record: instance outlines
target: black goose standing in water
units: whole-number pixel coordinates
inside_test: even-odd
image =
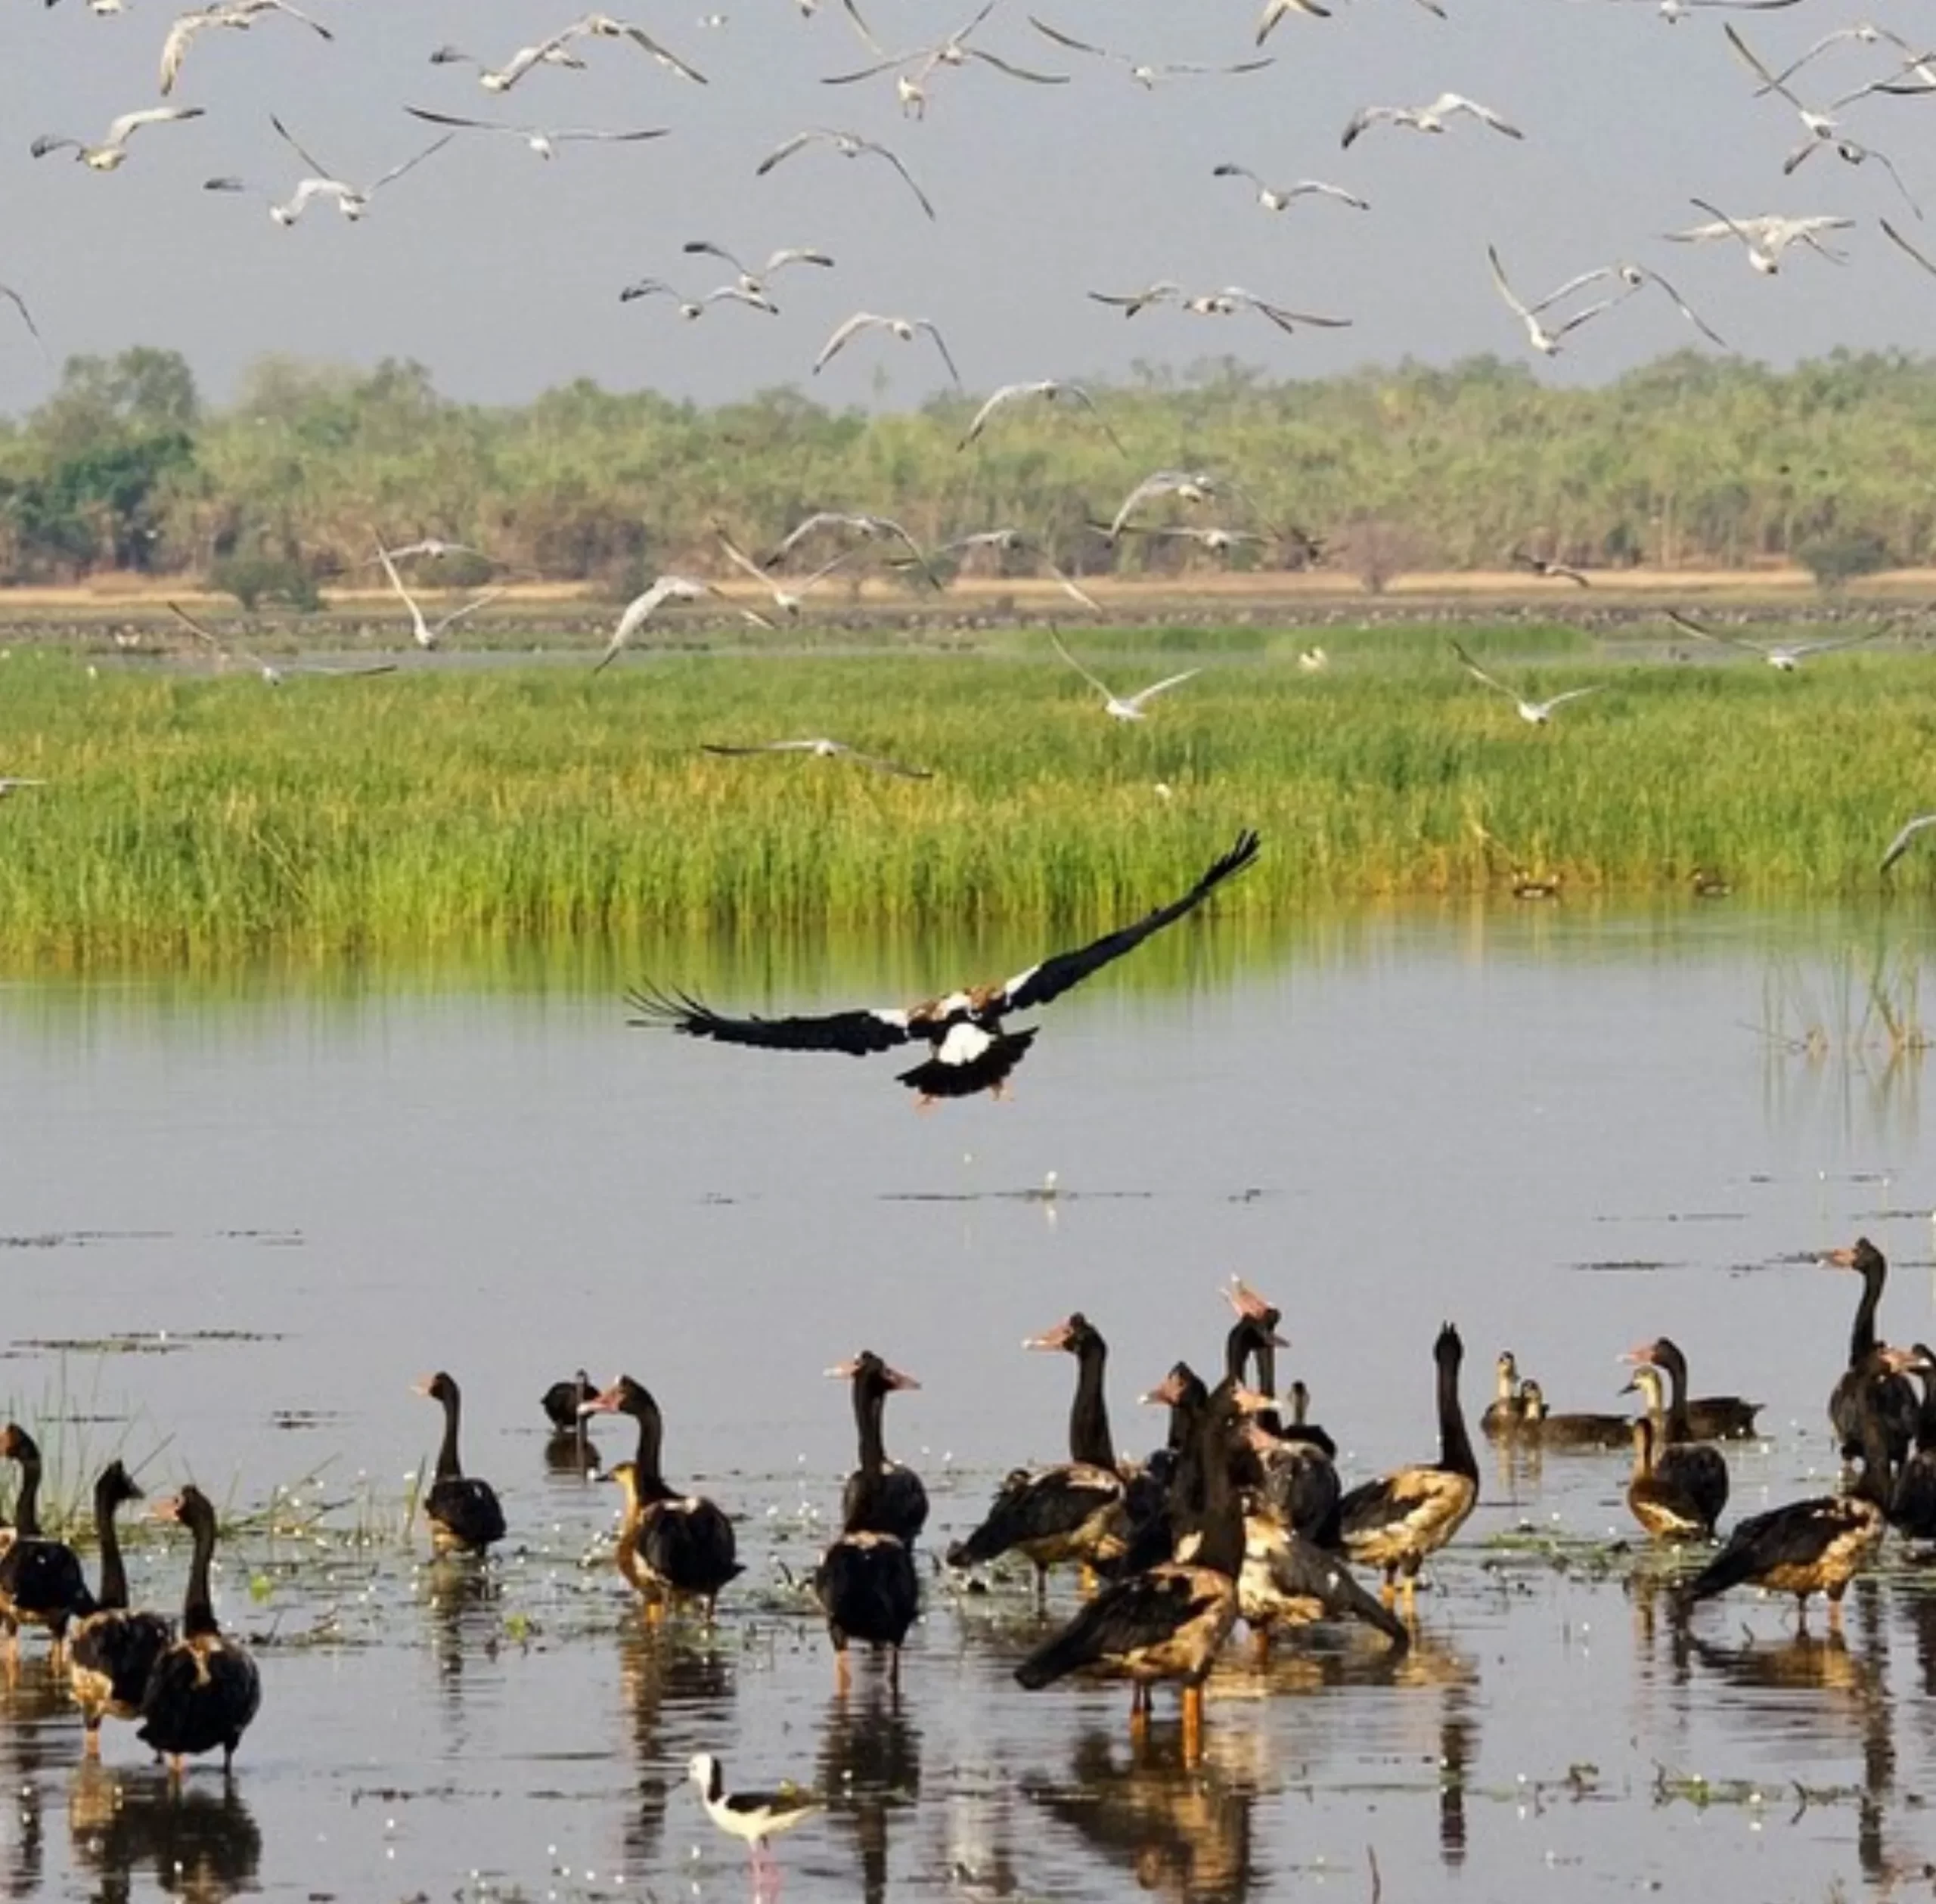
[[[1112,1583],[1087,1603],[1067,1625],[1032,1651],[1016,1669],[1016,1680],[1032,1692],[1072,1673],[1126,1678],[1132,1682],[1131,1726],[1138,1732],[1147,1723],[1152,1687],[1165,1680],[1181,1685],[1184,1757],[1192,1763],[1200,1755],[1203,1681],[1239,1615],[1237,1582],[1244,1561],[1245,1530],[1241,1501],[1230,1477],[1232,1429],[1239,1410],[1249,1400],[1227,1381],[1220,1385],[1202,1410],[1173,1484],[1172,1512],[1182,1533],[1174,1555],[1149,1570]]]
[[[450,1374],[441,1371],[418,1383],[416,1391],[439,1402],[444,1410],[445,1425],[432,1486],[424,1499],[424,1512],[430,1526],[433,1549],[439,1553],[479,1554],[506,1534],[506,1524],[497,1495],[487,1481],[464,1476],[458,1450],[461,1394]]]
[[[1425,1558],[1447,1544],[1470,1514],[1478,1497],[1478,1469],[1464,1422],[1457,1389],[1463,1347],[1455,1326],[1444,1323],[1435,1343],[1435,1390],[1440,1434],[1439,1461],[1404,1468],[1350,1490],[1339,1504],[1339,1542],[1350,1558],[1382,1569],[1384,1597],[1389,1603],[1402,1572],[1408,1614],[1415,1602],[1416,1577]]]
[[[1079,1311],[1048,1332],[1025,1339],[1025,1349],[1066,1351],[1078,1358],[1078,1378],[1069,1418],[1069,1461],[1036,1470],[1017,1469],[1007,1476],[982,1525],[948,1551],[949,1566],[963,1568],[988,1562],[1010,1551],[1019,1551],[1035,1568],[1038,1602],[1045,1599],[1049,1568],[1074,1560],[1087,1568],[1119,1555],[1123,1548],[1125,1484],[1118,1469],[1104,1394],[1107,1347],[1100,1332]]]
[[[930,1506],[920,1475],[887,1457],[884,1447],[883,1420],[885,1398],[890,1391],[919,1390],[919,1382],[889,1368],[875,1352],[864,1350],[855,1358],[825,1370],[827,1378],[851,1381],[854,1412],[862,1458],[861,1467],[849,1475],[843,1492],[843,1518],[849,1528],[858,1524],[892,1534],[911,1546],[925,1526]],[[870,1441],[878,1459],[878,1477],[863,1489],[867,1451]],[[855,1521],[857,1502],[862,1506],[867,1518],[861,1523]]]
[[[649,1619],[659,1618],[669,1603],[696,1599],[710,1622],[718,1592],[741,1572],[732,1524],[723,1511],[709,1499],[675,1493],[662,1472],[662,1415],[653,1395],[629,1375],[621,1375],[614,1385],[582,1404],[585,1413],[616,1412],[628,1416],[638,1423],[637,1452],[632,1461],[613,1471],[613,1478],[625,1492],[626,1515],[616,1553],[620,1572],[645,1600]]]
[[[1661,1337],[1627,1352],[1622,1360],[1662,1371],[1669,1383],[1669,1399],[1664,1418],[1658,1425],[1651,1470],[1658,1483],[1674,1491],[1692,1512],[1701,1537],[1711,1537],[1730,1497],[1730,1479],[1726,1459],[1717,1448],[1693,1439],[1687,1403],[1688,1371],[1685,1355],[1671,1338]]]
[[[1828,1412],[1844,1461],[1852,1462],[1861,1456],[1863,1428],[1862,1394],[1867,1384],[1876,1385],[1878,1412],[1891,1460],[1899,1463],[1907,1458],[1915,1437],[1919,1405],[1913,1385],[1900,1372],[1876,1373],[1870,1360],[1879,1344],[1876,1319],[1888,1273],[1888,1263],[1882,1251],[1865,1236],[1851,1246],[1829,1252],[1824,1260],[1829,1267],[1855,1271],[1864,1285],[1851,1326],[1848,1368],[1832,1391]]]
[[[1863,1470],[1848,1493],[1797,1501],[1742,1520],[1733,1527],[1725,1545],[1698,1576],[1678,1590],[1676,1605],[1683,1610],[1738,1585],[1753,1583],[1774,1592],[1795,1595],[1804,1630],[1809,1597],[1820,1592],[1827,1599],[1831,1629],[1840,1627],[1841,1602],[1850,1581],[1875,1555],[1886,1530],[1891,1468],[1882,1408],[1882,1382],[1914,1366],[1914,1352],[1879,1346],[1865,1359],[1857,1406]]]
[[[583,1427],[582,1405],[592,1400],[599,1393],[585,1369],[579,1368],[572,1380],[554,1382],[540,1397],[541,1406],[555,1434],[561,1436],[579,1434]]]
[[[1924,1541],[1936,1540],[1936,1353],[1919,1342],[1903,1371],[1919,1380],[1922,1390],[1913,1452],[1898,1468],[1890,1503],[1890,1521],[1908,1537]]]
[[[13,1539],[0,1557],[0,1630],[5,1630],[10,1657],[17,1657],[19,1629],[23,1624],[43,1626],[49,1633],[57,1657],[63,1649],[70,1621],[92,1609],[92,1604],[78,1558],[65,1543],[42,1537],[37,1512],[42,1465],[37,1445],[23,1430],[10,1423],[0,1434],[0,1456],[14,1461],[21,1473]]]
[[[1286,1425],[1274,1405],[1253,1415],[1237,1439],[1234,1479],[1252,1493],[1262,1511],[1292,1532],[1333,1546],[1342,1490],[1334,1465],[1335,1444],[1324,1429],[1303,1421],[1308,1392],[1302,1400],[1293,1400],[1297,1419]],[[1238,1313],[1226,1343],[1226,1378],[1241,1386],[1252,1367],[1252,1388],[1267,1397],[1276,1394],[1276,1350],[1289,1345],[1277,1332],[1282,1313],[1237,1278],[1224,1292]]]
[[[628,995],[637,1026],[670,1028],[690,1036],[771,1050],[836,1052],[858,1057],[924,1040],[929,1057],[898,1077],[924,1103],[990,1092],[998,1098],[1038,1033],[1034,1027],[1011,1031],[1005,1024],[1009,1016],[1044,1006],[1201,905],[1221,883],[1250,866],[1260,850],[1258,835],[1247,830],[1184,895],[1133,923],[1078,948],[1052,956],[1005,981],[960,989],[909,1007],[862,1009],[814,1016],[733,1018],[718,1013],[689,994],[643,986]]]
[[[898,1692],[901,1646],[919,1613],[919,1586],[908,1541],[887,1525],[897,1515],[889,1484],[898,1473],[886,1461],[882,1441],[880,1403],[890,1388],[918,1388],[914,1379],[889,1368],[872,1351],[865,1351],[852,1363],[829,1373],[852,1372],[859,1431],[860,1468],[849,1479],[843,1493],[843,1533],[827,1547],[815,1571],[813,1590],[826,1617],[836,1658],[836,1689],[844,1695],[849,1684],[848,1645],[855,1640],[889,1651],[889,1685]],[[864,1391],[872,1405],[863,1406]]]
[[[151,1518],[176,1521],[190,1529],[194,1543],[178,1638],[160,1654],[141,1700],[139,1739],[170,1760],[172,1773],[179,1775],[184,1757],[222,1748],[225,1773],[260,1704],[260,1683],[256,1667],[247,1651],[222,1634],[213,1608],[209,1575],[217,1535],[215,1509],[200,1490],[190,1485],[174,1498],[156,1504]]]
[[[143,1498],[143,1493],[117,1459],[101,1473],[94,1490],[95,1518],[100,1549],[100,1586],[92,1609],[74,1626],[71,1636],[70,1677],[73,1695],[84,1716],[84,1756],[99,1757],[101,1724],[104,1716],[129,1721],[138,1716],[154,1664],[174,1636],[169,1622],[156,1612],[130,1610],[127,1583],[115,1518],[119,1507]]]

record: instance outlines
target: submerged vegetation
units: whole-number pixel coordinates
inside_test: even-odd
[[[1876,891],[1879,846],[1930,788],[1916,778],[1936,724],[1919,655],[1885,651],[1839,656],[1791,678],[1748,663],[1693,665],[1591,658],[1581,636],[1514,629],[1472,636],[1474,649],[1541,694],[1592,681],[1605,688],[1537,730],[1452,665],[1436,637],[1326,633],[1333,664],[1317,675],[1295,668],[1296,635],[1205,636],[1202,671],[1141,724],[1117,724],[1037,637],[1003,635],[986,653],[841,659],[655,655],[594,678],[579,664],[482,668],[285,685],[110,669],[90,678],[70,657],[39,651],[0,662],[0,766],[48,781],[0,804],[0,953],[17,962],[216,961],[266,953],[302,957],[698,930],[764,944],[774,936],[886,926],[964,933],[1010,920],[1060,928],[1132,913],[1187,884],[1242,826],[1256,826],[1267,849],[1255,875],[1218,898],[1224,916],[1280,921],[1318,901],[1532,890],[1797,898]],[[699,745],[821,733],[932,770],[921,782],[800,757],[713,759]],[[1183,639],[1084,632],[1084,657],[1125,681],[1173,669]],[[1931,854],[1895,868],[1894,889],[1927,889]]]

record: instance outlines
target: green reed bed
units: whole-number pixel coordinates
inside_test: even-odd
[[[1041,640],[1005,636],[992,653],[915,657],[649,656],[592,677],[578,663],[287,684],[85,671],[58,655],[15,656],[0,672],[0,772],[44,776],[51,784],[0,802],[0,955],[17,963],[400,952],[467,941],[706,929],[743,934],[1014,920],[1084,924],[1139,909],[1181,886],[1244,824],[1264,832],[1267,857],[1221,902],[1236,916],[1278,919],[1317,901],[1503,889],[1516,873],[1559,874],[1569,888],[1640,892],[1680,887],[1698,865],[1769,898],[1872,890],[1881,846],[1907,813],[1936,803],[1936,663],[1912,653],[1838,656],[1786,678],[1748,661],[1698,666],[1595,657],[1584,640],[1510,628],[1468,645],[1538,694],[1593,680],[1607,687],[1537,730],[1457,669],[1438,641],[1326,632],[1330,668],[1301,673],[1294,639],[1189,643],[1176,631],[1072,634],[1079,652],[1121,690],[1196,662],[1205,669],[1136,727],[1116,724]],[[821,733],[935,770],[932,781],[907,782],[811,759],[712,760],[697,745]],[[1936,855],[1916,854],[1897,869],[1898,887],[1927,889]]]

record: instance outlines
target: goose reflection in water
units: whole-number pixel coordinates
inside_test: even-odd
[[[1115,1731],[1090,1729],[1077,1738],[1064,1780],[1024,1779],[1022,1789],[1030,1801],[1078,1832],[1112,1864],[1132,1875],[1139,1887],[1187,1904],[1241,1904],[1258,1878],[1253,1861],[1252,1807],[1260,1786],[1254,1766],[1236,1762],[1251,1757],[1246,1741],[1261,1748],[1261,1738],[1221,1725],[1206,1735],[1205,1757],[1194,1767],[1186,1763],[1181,1735],[1168,1730],[1146,1733],[1123,1746]]]
[[[69,1823],[73,1859],[77,1868],[98,1878],[98,1904],[120,1904],[146,1887],[136,1874],[148,1871],[163,1893],[197,1904],[218,1904],[256,1887],[262,1849],[260,1831],[232,1781],[200,1786],[194,1782],[172,1784],[159,1775],[129,1774],[96,1761],[83,1761],[76,1767],[69,1797]]]
[[[424,1566],[420,1577],[422,1599],[429,1620],[431,1651],[445,1698],[455,1712],[461,1707],[464,1676],[467,1664],[495,1656],[504,1636],[499,1579],[487,1568],[461,1559],[438,1559]]]
[[[911,1811],[920,1798],[921,1736],[890,1689],[873,1680],[864,1701],[855,1707],[838,1696],[829,1703],[818,1758],[816,1784],[836,1831],[852,1831],[858,1852],[863,1896],[867,1904],[877,1904],[887,1896],[889,1817],[896,1811]]]
[[[625,1870],[656,1869],[661,1862],[668,1808],[676,1796],[687,1803],[686,1766],[692,1752],[737,1737],[733,1704],[737,1682],[727,1654],[718,1649],[709,1630],[648,1627],[641,1621],[622,1630],[618,1640],[619,1693],[637,1774],[637,1805],[625,1822],[622,1850]]]
[[[64,1667],[57,1672],[44,1651],[23,1654],[14,1671],[0,1677],[0,1842],[5,1845],[0,1862],[0,1896],[26,1898],[42,1896],[45,1848],[42,1817],[43,1775],[70,1763],[76,1754],[75,1713]]]

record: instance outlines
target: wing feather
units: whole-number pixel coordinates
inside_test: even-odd
[[[1241,833],[1231,849],[1213,863],[1188,892],[1137,921],[1081,947],[1055,955],[1007,981],[1002,989],[1003,1001],[1008,1011],[1025,1010],[1047,1003],[1109,963],[1127,954],[1148,938],[1200,906],[1221,883],[1248,867],[1258,856],[1261,842],[1254,830]]]
[[[732,1019],[718,1012],[687,994],[642,985],[627,994],[627,1003],[638,1016],[628,1022],[644,1027],[666,1028],[724,1043],[778,1050],[837,1052],[863,1056],[905,1044],[916,1037],[904,1013],[864,1009],[816,1016]]]

